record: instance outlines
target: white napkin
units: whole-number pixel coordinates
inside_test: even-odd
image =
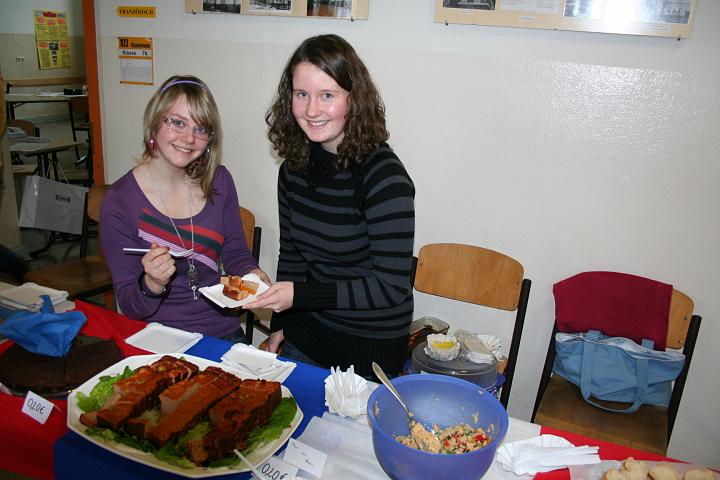
[[[258,349],[255,347],[240,343],[236,343],[221,357],[221,362],[232,370],[246,377],[250,377],[278,382],[282,383],[292,372],[297,365],[293,362],[289,362],[278,360],[276,354]]]
[[[565,468],[571,465],[582,465],[599,463],[600,459],[597,453],[599,447],[591,446],[576,447],[561,437],[550,435],[540,435],[540,436],[503,445],[497,451],[496,459],[502,466],[504,470],[511,471],[517,475],[535,474],[539,472],[545,472]]]
[[[343,372],[338,368],[331,367],[331,373],[325,380],[325,404],[331,413],[335,413],[342,417],[347,417],[356,418],[366,413],[367,402],[370,394],[367,381],[354,373],[354,366],[351,365],[347,371]]]

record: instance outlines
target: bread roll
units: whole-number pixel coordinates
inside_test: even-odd
[[[682,480],[681,476],[677,470],[667,465],[655,465],[649,472],[650,477],[654,480]]]
[[[649,472],[649,469],[646,463],[643,461],[636,460],[632,457],[628,457],[627,459],[622,462],[621,472],[625,472],[625,477],[629,480],[646,480]]]
[[[611,469],[607,471],[606,471],[601,478],[601,480],[627,480],[625,475],[618,470],[616,469]]]
[[[691,469],[686,471],[683,477],[683,480],[716,480],[717,476],[711,471],[707,469]]]

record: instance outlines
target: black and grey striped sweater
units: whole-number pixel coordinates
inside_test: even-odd
[[[412,288],[410,282],[414,234],[414,185],[398,157],[384,144],[359,167],[339,172],[334,166],[336,156],[313,144],[311,157],[314,167],[310,173],[289,170],[286,161],[280,168],[278,183],[280,230],[280,248],[277,281],[294,281],[294,304],[292,309],[273,317],[272,330],[284,329],[285,338],[317,362],[327,367],[355,365],[355,371],[362,375],[371,376],[370,362],[376,361],[389,372],[399,373],[407,348],[407,338],[413,310]]]

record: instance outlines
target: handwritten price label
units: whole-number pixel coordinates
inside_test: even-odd
[[[28,415],[40,423],[44,425],[52,412],[54,404],[43,398],[31,391],[27,391],[26,398],[21,410],[24,414]]]
[[[298,471],[298,468],[288,463],[277,457],[273,456],[265,462],[257,467],[257,470],[263,475],[257,480],[290,480],[294,479]],[[254,474],[252,478],[257,478]]]
[[[290,438],[283,457],[284,461],[289,463],[305,471],[310,473],[316,477],[321,478],[322,474],[327,458],[327,454],[317,450],[294,439]]]

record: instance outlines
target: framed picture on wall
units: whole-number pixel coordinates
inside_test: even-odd
[[[360,19],[365,21],[368,17],[368,0],[185,0],[185,12],[190,13],[234,13],[246,15],[281,15],[299,17],[331,18],[353,20]]]
[[[321,17],[344,18],[349,19],[353,17],[353,0],[339,0],[335,1],[321,0],[307,0],[306,16],[311,17]]]
[[[689,35],[695,8],[696,0],[435,0],[435,21],[447,24],[451,23],[565,30],[687,38]]]
[[[292,0],[250,0],[248,13],[271,14],[291,14]]]
[[[199,11],[206,13],[223,13],[238,14],[242,13],[242,0],[202,0],[198,2],[195,2],[199,8]]]

